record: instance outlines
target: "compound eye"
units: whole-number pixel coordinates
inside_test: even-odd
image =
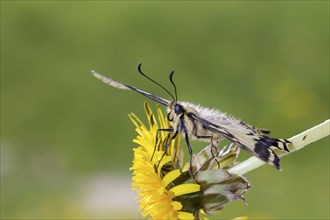
[[[175,113],[179,114],[180,113],[183,111],[182,106],[177,104],[175,106]]]

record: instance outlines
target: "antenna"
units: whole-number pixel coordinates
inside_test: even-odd
[[[173,80],[174,70],[172,70],[169,76],[169,78],[174,88],[175,92],[175,101],[177,101],[177,91],[176,86]]]
[[[154,83],[160,87],[165,91],[171,96],[173,100],[175,100],[173,95],[164,87],[160,84],[146,75],[142,72],[141,67],[142,63],[139,63],[138,66],[138,70],[140,74],[146,78]]]

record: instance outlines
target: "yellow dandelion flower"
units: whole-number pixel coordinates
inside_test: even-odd
[[[133,165],[130,170],[133,170],[133,181],[132,185],[134,190],[138,191],[138,197],[140,205],[139,209],[142,210],[142,216],[144,217],[148,216],[152,219],[195,219],[193,214],[182,210],[183,204],[176,200],[177,197],[200,191],[200,185],[195,183],[185,183],[177,185],[174,183],[177,178],[181,176],[181,171],[179,165],[178,155],[181,154],[179,146],[179,137],[171,142],[166,154],[164,154],[164,140],[167,138],[165,132],[159,132],[159,144],[155,150],[156,134],[159,127],[149,106],[145,103],[145,108],[149,122],[151,128],[147,128],[134,114],[130,114],[130,118],[136,127],[136,132],[140,135],[133,141],[140,146],[134,149],[134,156]],[[158,119],[162,128],[170,126],[164,118],[159,108],[158,109]]]
[[[166,128],[170,127],[169,121],[165,119],[159,107],[157,107],[157,119],[146,102],[144,105],[149,125],[148,127],[133,113],[129,115],[136,128],[138,135],[133,141],[139,146],[133,149],[134,153],[133,166],[129,169],[133,171],[132,184],[132,189],[137,191],[138,195],[139,208],[143,217],[148,217],[151,219],[206,219],[204,215],[213,213],[222,209],[226,203],[239,199],[243,199],[242,194],[249,188],[249,183],[242,177],[235,176],[228,173],[226,169],[236,163],[236,159],[239,152],[239,147],[231,147],[226,151],[214,152],[214,146],[208,146],[198,153],[193,155],[192,168],[194,172],[194,177],[192,177],[186,165],[190,163],[183,163],[183,153],[180,147],[180,135],[172,140],[171,133],[162,132],[158,132],[158,128]],[[220,164],[223,169],[220,169],[216,164]]]

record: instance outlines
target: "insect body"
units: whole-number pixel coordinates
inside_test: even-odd
[[[264,161],[280,169],[280,159],[273,150],[275,148],[282,150],[289,151],[288,147],[289,141],[285,139],[272,138],[266,135],[270,131],[256,128],[215,109],[211,109],[186,102],[177,101],[177,96],[176,87],[172,79],[174,72],[173,70],[170,74],[170,80],[174,87],[175,91],[175,97],[167,90],[162,86],[141,72],[141,64],[139,64],[138,69],[141,74],[165,90],[172,97],[173,101],[170,101],[129,85],[123,83],[104,76],[94,71],[91,71],[95,77],[116,88],[127,90],[131,90],[141,94],[161,104],[167,106],[167,119],[172,122],[172,126],[169,128],[159,129],[168,132],[173,132],[172,138],[179,134],[183,135],[189,150],[190,156],[192,155],[192,149],[190,143],[190,139],[195,140],[209,141],[218,140],[225,138],[239,145],[240,147]]]

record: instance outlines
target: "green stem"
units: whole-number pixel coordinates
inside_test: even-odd
[[[282,151],[277,153],[279,157],[282,157],[289,154],[301,149],[306,146],[327,136],[330,135],[330,118],[322,123],[290,138],[288,140],[292,142],[289,147],[290,152],[286,152]],[[240,176],[261,166],[265,164],[265,162],[254,156],[244,161],[229,169],[228,170],[229,173],[235,174]]]

